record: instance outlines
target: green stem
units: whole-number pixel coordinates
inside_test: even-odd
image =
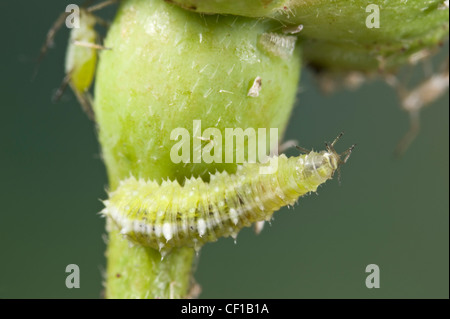
[[[128,241],[124,240],[118,232],[115,230],[110,232],[109,237],[109,242],[107,254],[108,261],[106,298],[144,299],[177,298],[187,298],[191,280],[192,266],[195,255],[195,251],[191,248],[185,248],[175,249],[162,260],[159,252],[151,248],[140,246],[141,245],[130,246]]]

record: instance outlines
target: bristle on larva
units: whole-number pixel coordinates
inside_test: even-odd
[[[260,169],[264,164],[244,164],[239,166],[236,175],[223,172],[212,175],[209,184],[198,178],[187,179],[183,187],[176,181],[165,181],[160,185],[153,181],[138,180],[133,177],[124,180],[116,190],[110,194],[110,198],[104,202],[106,208],[101,212],[111,219],[125,237],[133,243],[151,247],[167,253],[172,247],[188,246],[198,249],[207,242],[214,242],[220,237],[236,236],[241,229],[259,221],[270,220],[274,212],[286,205],[293,205],[301,195],[316,191],[317,187],[332,177],[334,172],[342,162],[339,156],[332,147],[320,153],[312,152],[302,156],[288,158],[284,155],[272,158],[270,164],[277,162],[278,168],[274,174],[261,174]]]

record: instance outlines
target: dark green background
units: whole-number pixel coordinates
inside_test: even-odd
[[[402,159],[393,159],[395,144],[408,128],[407,115],[400,110],[394,91],[380,81],[367,84],[357,91],[341,91],[328,97],[320,93],[311,74],[304,71],[301,83],[301,91],[285,139],[299,139],[302,146],[322,149],[324,140],[330,140],[343,128],[347,133],[338,147],[340,151],[356,141],[358,146],[342,173],[342,186],[334,179],[319,190],[320,196],[312,195],[302,199],[294,210],[283,209],[275,215],[275,221],[257,237],[249,228],[241,232],[236,246],[231,239],[222,239],[203,248],[195,276],[202,286],[204,298],[242,297],[297,298],[370,298],[449,297],[449,124],[448,93],[422,113],[423,131]],[[67,30],[63,30],[56,38],[56,45],[43,62],[36,80],[31,81],[36,56],[49,27],[69,1],[0,1],[2,36],[1,45],[0,186],[0,298],[100,298],[102,290],[102,274],[105,268],[104,220],[97,215],[103,206],[98,199],[105,199],[106,175],[99,153],[94,126],[81,111],[72,93],[68,90],[59,104],[50,103],[51,96],[62,80]],[[65,286],[65,266],[73,262],[81,267],[81,288],[69,290]],[[365,286],[365,266],[373,262],[381,268],[381,288],[369,290]],[[447,47],[439,59],[448,54]]]

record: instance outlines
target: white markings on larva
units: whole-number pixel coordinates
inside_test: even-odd
[[[188,246],[198,249],[207,242],[215,241],[220,237],[236,236],[240,229],[251,226],[253,223],[270,220],[274,212],[284,206],[293,205],[299,197],[316,190],[319,185],[330,179],[338,166],[346,160],[351,149],[346,152],[345,160],[341,160],[331,145],[321,153],[311,152],[307,155],[288,158],[284,155],[278,157],[278,170],[273,174],[260,174],[259,170],[262,164],[256,163],[239,165],[236,174],[220,173],[212,174],[208,184],[199,178],[187,179],[182,187],[177,181],[165,181],[160,185],[153,181],[137,180],[133,177],[123,180],[115,191],[109,194],[109,199],[104,201],[105,207],[102,213],[113,222],[110,228],[116,226],[118,231],[133,243],[154,248],[166,253],[174,247]],[[262,223],[257,224],[262,230]]]
[[[283,59],[289,59],[292,55],[294,51],[297,38],[296,36],[291,36],[283,35],[276,33],[263,33],[260,37],[259,42],[263,49],[270,54],[279,57]]]
[[[161,226],[157,225],[154,225],[154,232],[157,237],[161,237]],[[127,234],[129,233],[128,231]]]
[[[201,237],[206,233],[206,229],[207,229],[206,223],[204,219],[200,219],[198,222],[198,232],[200,237]]]
[[[265,221],[263,220],[264,221],[259,221],[254,224],[254,230],[257,235],[261,233],[264,227]]]
[[[239,221],[238,216],[238,215],[237,211],[233,208],[231,208],[229,212],[230,218],[235,225],[237,225],[238,221]]]
[[[169,223],[164,223],[162,230],[163,234],[167,241],[171,240],[173,236],[172,229],[172,225]]]
[[[254,81],[252,86],[249,90],[247,95],[251,97],[258,97],[262,86],[262,81],[261,77],[257,76]]]

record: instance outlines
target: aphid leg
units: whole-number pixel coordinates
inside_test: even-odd
[[[87,115],[90,120],[95,121],[95,116],[92,105],[93,105],[93,100],[89,92],[81,92],[73,88],[73,92],[74,92],[78,101],[81,105],[83,110]]]
[[[334,148],[333,144],[328,144],[330,143],[325,142],[325,146],[327,151],[330,153],[337,154],[336,150]]]
[[[96,0],[86,0],[82,3],[81,7],[84,8],[86,8],[92,5],[92,3]]]
[[[102,9],[113,4],[117,3],[120,0],[107,0],[91,6],[86,9],[87,12],[90,13],[101,10]],[[111,23],[103,19],[98,16],[93,15],[93,16],[98,24],[108,29]]]
[[[403,155],[419,133],[420,127],[420,111],[443,95],[448,90],[449,84],[449,60],[448,57],[441,67],[439,73],[431,74],[430,68],[427,64],[424,64],[424,73],[431,75],[421,83],[411,90],[409,90],[396,78],[392,76],[386,79],[386,82],[395,89],[400,100],[400,107],[409,114],[410,120],[410,127],[408,131],[398,144],[395,151],[395,155],[399,156]]]
[[[86,9],[87,11],[91,13],[97,11],[98,11],[106,7],[116,3],[119,1],[117,0],[107,0],[102,2],[101,2],[97,4],[91,6]]]
[[[353,144],[352,146],[347,149],[347,150],[340,154],[339,153],[340,160],[340,164],[342,164],[346,163],[350,155],[354,148],[355,148],[356,144]],[[331,144],[327,143],[325,143],[326,149],[331,152],[338,154],[335,149],[334,146],[342,137],[344,134],[343,130],[335,139]]]
[[[339,158],[339,161],[336,170],[338,174],[338,178],[339,186],[341,183],[341,176],[340,167],[341,165],[346,163],[348,160],[352,152],[356,145],[357,144],[354,144],[349,148],[347,150],[340,154],[337,153],[334,147],[334,146],[340,139],[344,134],[344,132],[341,132],[335,139],[331,144],[327,143],[325,143],[326,148],[328,152],[335,154],[338,154]]]
[[[46,38],[46,39],[40,50],[40,53],[37,59],[36,66],[32,77],[33,79],[37,76],[39,66],[46,54],[48,50],[48,49],[52,47],[54,43],[54,38],[58,30],[60,30],[66,19],[69,13],[68,12],[64,12],[60,14],[60,15],[54,23],[47,33]]]
[[[419,110],[415,111],[411,111],[409,112],[410,122],[410,127],[406,133],[400,140],[397,145],[395,151],[395,156],[397,157],[401,157],[406,151],[415,139],[417,136],[420,130],[420,114]]]
[[[105,47],[101,45],[95,43],[80,41],[74,41],[73,44],[77,46],[89,48],[99,50],[111,50],[111,48]]]
[[[95,119],[93,110],[92,105],[92,98],[88,92],[80,92],[75,88],[71,88],[75,94],[78,101],[81,105],[83,110],[91,120]],[[68,72],[64,78],[60,86],[53,96],[51,101],[55,103],[59,101],[68,85],[70,85],[72,72]]]
[[[330,144],[326,142],[325,143],[326,150],[330,153],[335,154],[337,154],[336,150],[334,148],[334,143],[342,136],[342,132],[335,140],[332,144]],[[339,162],[337,167],[336,170],[338,174],[338,182],[340,186],[341,184],[341,174],[340,167],[341,163]]]
[[[348,160],[353,150],[356,146],[356,144],[353,144],[353,145],[341,154],[340,155],[341,158],[343,157],[343,159],[341,159],[341,161],[342,164],[346,163]]]
[[[338,175],[338,181],[340,186],[341,184],[341,175],[340,166],[348,161],[349,158],[352,152],[356,145],[357,144],[353,144],[351,147],[341,154],[340,155],[341,158],[343,155],[343,158],[339,164],[338,169],[337,167]]]
[[[64,92],[71,80],[71,72],[67,73],[62,82],[60,86],[55,93],[52,98],[52,102],[54,102],[55,103],[59,101],[62,96]]]
[[[331,147],[335,147],[334,146],[340,139],[344,134],[344,131],[342,131],[335,139],[331,144]]]
[[[311,152],[312,151],[305,148],[301,147],[297,145],[295,146],[297,150],[298,150],[302,153],[307,154]]]

